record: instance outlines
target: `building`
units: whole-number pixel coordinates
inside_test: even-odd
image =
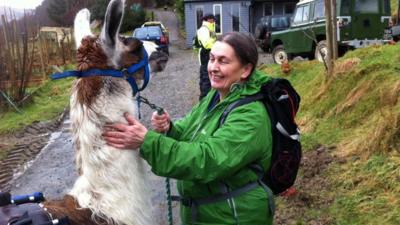
[[[216,25],[216,35],[234,31],[253,33],[258,20],[263,16],[274,15],[293,14],[293,11],[298,0],[225,0],[221,1],[215,0],[184,0],[185,14],[186,46],[191,46],[193,37],[195,36],[197,30],[202,24],[201,20],[202,16],[211,13],[217,17]]]

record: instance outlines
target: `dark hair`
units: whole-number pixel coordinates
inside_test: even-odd
[[[208,19],[212,19],[216,20],[215,16],[212,14],[208,14],[202,17],[203,22],[204,21],[207,21]]]
[[[223,42],[228,44],[233,48],[236,55],[239,59],[242,64],[245,65],[249,63],[254,66],[253,67],[251,71],[252,73],[257,65],[258,59],[258,53],[257,46],[254,39],[248,34],[237,32],[228,32],[219,37],[218,37],[217,41]]]

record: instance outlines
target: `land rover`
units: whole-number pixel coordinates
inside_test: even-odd
[[[320,61],[324,61],[322,57],[326,57],[327,53],[325,17],[325,11],[324,0],[304,0],[297,3],[294,15],[289,28],[283,31],[272,32],[270,39],[270,47],[274,61],[279,64],[296,56],[306,57],[310,59],[316,58]],[[391,40],[390,30],[391,18],[390,0],[337,0],[337,32],[338,44],[340,52],[344,52],[349,49],[363,47],[376,44],[382,44]]]

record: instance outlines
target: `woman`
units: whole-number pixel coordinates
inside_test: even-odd
[[[212,88],[208,95],[197,104],[186,117],[176,122],[171,122],[168,112],[161,115],[153,114],[151,121],[155,131],[150,131],[131,116],[126,114],[128,125],[122,124],[112,125],[111,129],[103,134],[108,144],[117,148],[128,148],[135,149],[140,148],[141,155],[151,166],[154,173],[161,176],[176,178],[178,190],[182,198],[181,217],[183,224],[228,224],[257,225],[272,224],[273,214],[268,202],[274,197],[267,192],[257,182],[257,174],[247,166],[255,163],[262,166],[265,170],[269,169],[272,148],[271,125],[266,110],[261,102],[254,102],[238,107],[231,112],[223,124],[219,127],[219,119],[228,105],[247,95],[256,94],[260,89],[261,85],[268,81],[268,77],[255,69],[258,58],[257,48],[252,38],[242,33],[235,32],[222,35],[212,47],[208,67],[209,76]],[[243,191],[243,187],[250,184],[256,184],[253,188]],[[235,191],[240,189],[239,194],[232,195]],[[222,199],[215,198],[222,195],[226,197]]]

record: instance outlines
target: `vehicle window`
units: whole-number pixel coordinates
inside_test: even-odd
[[[304,8],[304,6],[300,7],[298,7],[295,14],[293,22],[296,23],[301,23],[302,21],[303,14]]]
[[[148,29],[148,32],[149,36],[159,36],[160,34],[160,30],[158,29]]]
[[[383,2],[384,6],[383,8],[384,10],[385,15],[386,14],[390,14],[391,12],[390,4],[389,0],[384,0]]]
[[[355,0],[355,12],[372,13],[379,13],[379,1],[375,0]]]
[[[341,11],[340,15],[350,15],[350,0],[342,0],[341,3]]]
[[[319,1],[315,4],[314,13],[314,19],[319,19],[324,18],[325,14],[325,9],[324,2],[325,1],[321,0]]]
[[[271,27],[274,28],[282,28],[287,27],[289,26],[289,22],[287,18],[285,17],[278,17],[274,18],[271,18]]]
[[[304,7],[303,16],[303,22],[309,21],[309,9],[310,9],[309,5],[305,5]]]
[[[296,13],[294,19],[294,23],[300,23],[307,22],[309,19],[309,4],[305,5],[304,5],[297,8]]]
[[[135,37],[140,39],[142,38],[146,38],[147,34],[146,29],[136,29],[134,35]]]

